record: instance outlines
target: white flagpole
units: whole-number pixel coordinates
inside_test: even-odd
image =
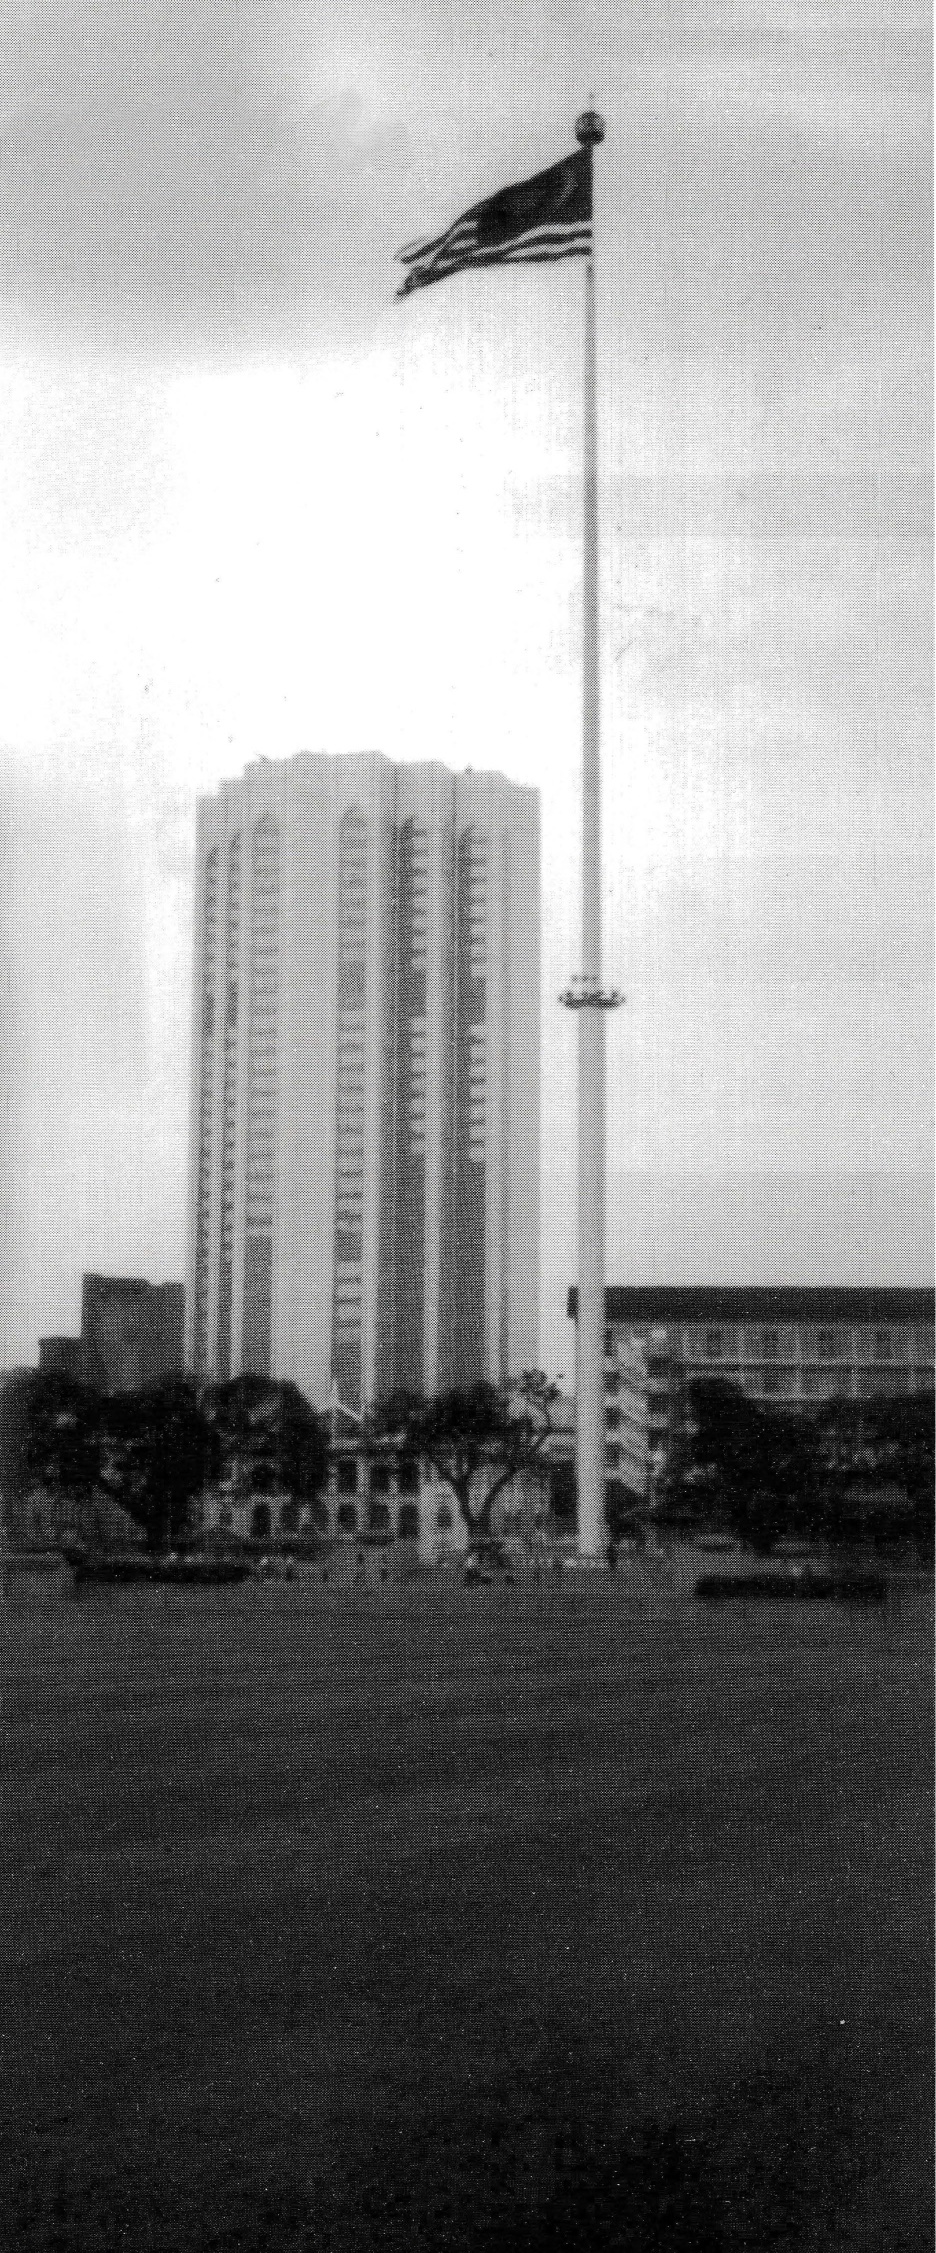
[[[603,1376],[605,1309],[605,1011],[618,1005],[620,995],[602,989],[599,588],[598,583],[598,493],[594,252],[586,259],[583,394],[583,721],[582,760],[582,971],[562,1001],[578,1011],[578,1267],[576,1437],[579,1555],[597,1561],[604,1552],[604,1391]],[[595,112],[587,112],[576,121],[576,138],[590,153],[604,138],[604,122]]]

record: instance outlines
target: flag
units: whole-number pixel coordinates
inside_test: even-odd
[[[402,296],[463,269],[489,265],[550,261],[573,256],[588,256],[592,246],[592,149],[588,145],[528,180],[506,188],[467,211],[444,232],[406,246],[397,256],[408,269],[398,295]]]

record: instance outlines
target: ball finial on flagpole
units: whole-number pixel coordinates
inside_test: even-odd
[[[605,134],[605,122],[595,110],[588,110],[580,115],[576,121],[575,128],[576,138],[582,146],[592,146],[600,144]]]

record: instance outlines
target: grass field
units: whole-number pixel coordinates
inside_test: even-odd
[[[355,1597],[287,1588],[8,1599],[3,1619],[4,2008],[0,2028],[7,2240],[16,2248],[175,2253],[385,2247],[666,2248],[668,2253],[794,2247],[917,2253],[929,2243],[929,1596],[913,1589],[873,1617],[821,1605],[642,1609],[603,1576],[523,1589],[391,1588]]]

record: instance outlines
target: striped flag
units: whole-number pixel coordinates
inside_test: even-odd
[[[467,211],[444,232],[409,245],[397,255],[407,269],[398,297],[464,269],[490,265],[548,261],[589,254],[592,246],[592,148],[586,145],[555,165],[524,182],[506,188]]]

